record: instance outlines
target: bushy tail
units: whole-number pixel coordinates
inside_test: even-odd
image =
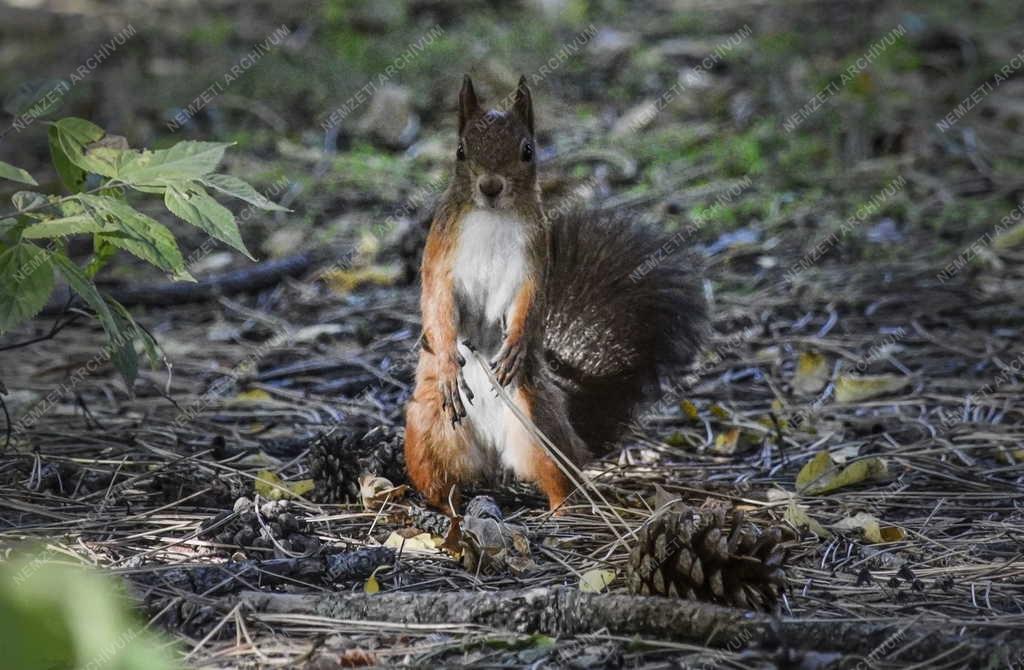
[[[558,385],[567,393],[572,425],[593,452],[599,453],[616,439],[638,403],[657,382],[659,369],[688,364],[697,352],[706,328],[707,316],[698,260],[672,240],[621,216],[579,211],[554,218],[545,295],[545,357]]]

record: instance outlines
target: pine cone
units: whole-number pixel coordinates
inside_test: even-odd
[[[310,470],[316,486],[312,496],[316,502],[339,503],[359,500],[360,487],[359,480],[360,476],[367,473],[381,476],[398,483],[404,479],[404,455],[402,443],[395,431],[384,425],[365,432],[332,432],[316,438],[311,445],[309,460]]]
[[[761,532],[752,524],[745,522],[741,511],[735,514],[731,527],[726,527],[725,510],[696,509],[683,505],[675,505],[658,514],[640,529],[627,568],[627,583],[633,593],[645,595],[668,595],[747,609],[769,610],[774,607],[785,584],[783,567],[786,551],[781,544],[782,532],[777,526]]]

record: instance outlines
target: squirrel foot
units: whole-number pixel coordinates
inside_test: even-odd
[[[442,401],[442,411],[446,413],[453,426],[461,422],[468,414],[462,401],[462,395],[471,406],[474,396],[466,381],[464,374],[465,358],[456,352],[451,356],[445,371],[439,375],[438,386]]]
[[[525,357],[525,347],[521,339],[513,341],[506,339],[498,353],[491,362],[491,367],[500,386],[506,386],[515,379],[521,368]]]

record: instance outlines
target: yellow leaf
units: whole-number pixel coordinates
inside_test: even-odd
[[[254,488],[256,492],[263,497],[272,500],[302,496],[314,490],[315,484],[313,479],[298,480],[294,482],[284,482],[277,474],[270,470],[262,470],[257,473]]]
[[[805,464],[797,476],[795,482],[796,488],[798,492],[802,492],[810,484],[822,478],[824,474],[834,467],[832,459],[827,451],[820,451],[812,460]]]
[[[816,495],[830,492],[848,486],[871,480],[884,478],[888,473],[888,465],[884,459],[874,457],[854,462],[840,470],[828,452],[824,451],[818,454],[802,468],[796,479],[796,488],[801,494]]]
[[[882,543],[899,541],[905,538],[906,533],[902,528],[895,526],[882,526],[878,518],[870,514],[862,512],[842,520],[832,526],[838,529],[849,530],[858,529],[862,531],[865,540],[871,543]]]
[[[892,375],[857,376],[843,375],[837,380],[835,387],[835,398],[837,402],[859,402],[898,391],[902,389],[909,384],[909,379],[902,376]]]
[[[380,585],[374,573],[364,582],[364,592],[368,594],[377,594],[380,590]]]
[[[699,413],[697,407],[689,400],[684,399],[680,403],[680,407],[684,415],[690,420],[695,421],[699,419]]]
[[[407,551],[423,551],[436,553],[440,545],[444,540],[439,537],[435,539],[430,533],[421,533],[412,537],[406,538],[397,531],[393,531],[385,541],[383,546],[398,550]]]
[[[723,433],[719,433],[716,437],[712,451],[717,454],[730,455],[736,453],[741,431],[734,427]]]
[[[711,414],[717,418],[722,419],[729,419],[730,415],[728,411],[721,406],[717,404],[713,404],[710,408]]]
[[[608,569],[604,570],[600,569],[593,569],[586,572],[580,577],[579,588],[581,592],[590,593],[598,593],[604,590],[607,586],[613,582],[617,574],[615,570]]]
[[[664,439],[664,442],[670,446],[675,447],[681,447],[686,445],[687,441],[684,435],[680,432],[676,431]]]
[[[992,244],[993,248],[1000,250],[1008,249],[1019,245],[1024,242],[1024,223],[1019,223],[1012,228],[998,235],[994,240]]]
[[[391,285],[400,277],[400,269],[396,266],[371,266],[366,268],[348,269],[337,269],[325,271],[321,276],[327,284],[334,292],[344,295],[366,284]]]
[[[805,352],[798,355],[797,368],[792,381],[793,388],[796,393],[802,395],[808,395],[820,392],[826,385],[829,375],[828,365],[825,356],[817,353]]]
[[[315,479],[304,479],[287,483],[286,486],[292,494],[297,497],[303,496],[311,492],[315,489]]]
[[[1002,463],[1012,465],[1019,462],[1024,462],[1024,449],[1010,450],[1001,448],[996,454],[996,461]]]
[[[828,530],[807,513],[807,507],[790,502],[784,515],[785,520],[798,529],[807,528],[817,536],[822,539],[827,538],[830,534]]]
[[[260,389],[251,389],[237,394],[232,400],[232,402],[259,402],[272,400],[272,396],[264,390]]]

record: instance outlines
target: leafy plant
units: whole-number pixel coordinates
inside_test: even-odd
[[[242,239],[233,213],[212,197],[210,191],[245,201],[259,209],[285,211],[239,178],[214,172],[230,143],[185,141],[166,149],[152,151],[131,149],[123,137],[108,135],[102,128],[80,118],[64,118],[49,126],[49,143],[53,164],[68,195],[47,195],[34,191],[19,191],[12,196],[13,212],[0,216],[0,334],[37,315],[46,305],[55,285],[55,271],[95,314],[107,335],[106,351],[130,388],[137,372],[139,344],[153,365],[158,364],[157,345],[145,330],[138,328],[127,309],[98,290],[93,279],[118,251],[125,251],[155,266],[176,280],[193,281],[171,229],[133,207],[128,198],[130,192],[163,197],[165,205],[176,217],[252,258]],[[91,235],[94,251],[88,262],[81,267],[66,254],[67,239],[74,235]],[[0,178],[38,187],[36,180],[24,170],[0,161]]]
[[[113,580],[90,571],[26,556],[0,565],[0,648],[4,649],[0,668],[102,668],[110,670],[171,670],[178,667],[164,640],[149,630],[129,609],[126,595]]]

